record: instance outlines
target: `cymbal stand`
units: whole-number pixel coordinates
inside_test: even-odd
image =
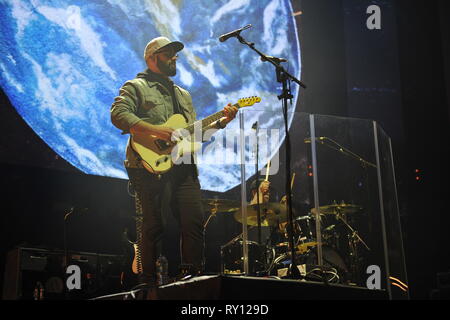
[[[366,248],[366,249],[370,251],[370,249],[368,246],[359,235],[357,231],[351,227],[343,217],[343,214],[341,213],[339,213],[336,215],[339,220],[340,220],[349,228],[352,233],[352,237],[354,237],[358,239],[358,241],[362,243]],[[337,210],[339,210],[338,208]]]
[[[335,210],[337,211],[336,215],[337,219],[343,222],[346,227],[350,230],[350,235],[348,235],[348,237],[350,252],[351,258],[350,256],[350,261],[352,269],[352,276],[355,277],[359,274],[358,269],[358,264],[359,266],[358,259],[357,246],[358,242],[362,243],[366,248],[369,252],[371,250],[370,249],[366,243],[364,241],[359,235],[357,231],[346,221],[344,213],[340,212],[339,207]]]
[[[220,246],[223,247],[221,248],[226,247],[232,244],[240,239],[242,239],[243,235],[243,233],[241,233],[235,237],[225,244],[226,245]],[[250,226],[249,225],[248,230],[252,230],[255,226]]]

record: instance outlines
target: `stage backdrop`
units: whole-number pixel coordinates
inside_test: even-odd
[[[260,96],[263,101],[254,108],[265,111],[257,117],[246,117],[246,127],[249,131],[254,121],[271,119],[264,128],[282,128],[281,104],[277,97],[281,87],[276,81],[274,66],[261,62],[257,54],[234,38],[222,43],[217,39],[220,35],[249,24],[253,27],[242,32],[245,39],[255,43],[256,48],[269,55],[287,58],[286,68],[299,79],[301,69],[299,41],[291,5],[289,0],[236,0],[215,2],[198,0],[185,2],[175,1],[43,1],[7,0],[0,3],[0,21],[2,31],[0,35],[0,84],[20,116],[57,154],[85,173],[120,178],[128,178],[123,168],[124,153],[127,137],[110,123],[110,107],[122,84],[146,68],[143,58],[143,51],[147,42],[154,37],[161,35],[184,42],[185,48],[180,54],[175,82],[191,92],[200,119],[222,109],[229,102],[235,103],[241,97]],[[239,165],[201,165],[200,177],[203,190],[225,191],[240,183]],[[292,105],[296,106],[298,86],[293,84],[294,101]],[[275,153],[284,138],[281,134],[280,143],[273,148],[268,156]],[[207,152],[199,161],[208,162],[210,156]],[[235,121],[229,127],[238,129],[239,122]],[[262,164],[267,160],[262,156]]]

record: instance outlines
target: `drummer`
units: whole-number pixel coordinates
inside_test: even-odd
[[[259,204],[265,204],[273,201],[275,197],[274,195],[275,193],[273,188],[270,184],[270,181],[264,180],[259,180],[259,188],[257,188],[257,182],[256,178],[252,183],[250,187],[251,195],[250,205],[254,205],[258,204],[258,196],[257,189],[259,193]],[[274,226],[261,226],[261,234],[262,244],[277,244],[280,240],[280,233],[284,232],[286,223],[283,222],[278,225],[278,228]],[[258,232],[257,228],[253,228],[249,230],[249,240],[258,241],[257,232]],[[280,203],[284,202],[286,197],[283,197]]]
[[[264,180],[260,182],[259,187],[259,203],[268,203],[270,200],[270,182],[266,180]],[[258,203],[258,196],[256,184],[257,184],[257,180],[254,180],[251,185],[251,191],[252,199],[249,204],[253,205]]]
[[[280,221],[278,227],[274,227],[271,231],[270,227],[264,226],[261,227],[262,232],[262,238],[267,237],[271,237],[270,242],[275,243],[281,242],[280,234],[282,234],[286,239],[287,235],[287,228],[288,221]],[[264,180],[260,180],[259,187],[259,203],[262,204],[273,202],[276,198],[275,194],[276,192],[271,185],[270,181]],[[251,193],[251,198],[250,205],[256,205],[258,202],[257,186],[257,180],[255,179],[252,183],[250,187]],[[294,216],[306,214],[307,210],[307,206],[297,203],[293,201]],[[287,204],[287,197],[285,194],[280,201],[281,204]],[[253,232],[254,234],[257,230]]]

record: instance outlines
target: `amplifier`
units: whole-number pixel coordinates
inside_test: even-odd
[[[3,300],[45,300],[72,299],[87,299],[102,294],[106,294],[123,290],[121,282],[121,274],[124,260],[122,256],[116,255],[68,251],[68,265],[75,265],[79,267],[80,273],[80,289],[67,290],[66,279],[71,274],[66,274],[64,266],[64,251],[35,248],[18,247],[7,253],[4,278],[3,295]]]

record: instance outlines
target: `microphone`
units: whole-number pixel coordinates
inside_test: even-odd
[[[261,61],[263,61],[264,62],[269,60],[269,59],[275,62],[276,63],[284,62],[288,62],[288,60],[287,59],[270,56],[268,56],[262,57],[261,55]]]
[[[304,141],[304,143],[311,143],[311,138],[305,138]],[[326,137],[320,136],[322,137],[317,137],[316,140],[320,140],[321,141],[326,139]]]
[[[223,42],[232,37],[238,36],[240,33],[242,31],[251,27],[253,26],[250,24],[241,28],[228,33],[224,34],[219,37],[219,41],[222,42]]]

